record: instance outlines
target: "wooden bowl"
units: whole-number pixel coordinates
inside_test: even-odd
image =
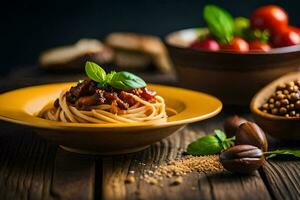
[[[290,140],[300,140],[300,118],[298,117],[289,118],[281,116],[278,116],[262,112],[259,108],[262,104],[264,104],[271,95],[275,90],[277,85],[298,79],[300,79],[300,71],[295,73],[290,73],[272,82],[259,91],[253,98],[250,105],[250,109],[253,114],[255,122],[267,133],[275,138],[287,141]]]
[[[187,29],[172,33],[166,36],[165,42],[175,66],[181,86],[192,89],[206,92],[218,97],[222,100],[224,104],[237,105],[249,105],[251,99],[256,92],[268,83],[289,72],[298,71],[300,64],[300,45],[273,49],[268,52],[258,52],[238,53],[221,51],[215,52],[200,50],[195,50],[188,47],[191,42],[195,40],[198,36],[207,34],[208,30],[204,28],[197,29]]]

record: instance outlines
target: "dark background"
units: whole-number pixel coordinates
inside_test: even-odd
[[[227,9],[235,16],[249,16],[252,10],[259,6],[267,4],[276,4],[281,6],[288,11],[290,18],[290,23],[294,25],[300,26],[299,11],[300,5],[300,1],[294,0],[268,1],[250,0],[246,1],[238,0],[215,1],[193,0],[141,0],[137,1],[123,0],[113,0],[109,1],[93,0],[95,1],[81,0],[66,1],[50,0],[39,1],[35,0],[19,1],[12,0],[2,2],[1,9],[1,31],[0,74],[4,74],[18,66],[24,67],[35,64],[40,51],[55,46],[73,43],[82,38],[102,38],[107,34],[114,31],[130,31],[157,35],[162,37],[172,31],[185,28],[200,26],[204,25],[202,18],[202,9],[205,4],[212,3],[219,5]]]

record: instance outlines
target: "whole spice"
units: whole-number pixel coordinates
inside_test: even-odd
[[[299,80],[295,80],[285,83],[283,83],[277,86],[276,89],[267,101],[260,108],[263,112],[271,114],[276,115],[287,117],[300,117],[300,82]]]
[[[219,156],[217,155],[199,156],[195,156],[187,155],[180,159],[164,164],[160,165],[153,173],[149,173],[149,171],[146,171],[143,177],[144,180],[148,183],[154,185],[158,185],[159,181],[167,177],[169,178],[176,177],[174,181],[175,182],[180,182],[181,180],[181,176],[191,172],[208,173],[219,172],[224,170],[222,165],[219,160]],[[172,183],[175,184],[177,183]]]
[[[229,171],[236,173],[247,174],[251,173],[256,170],[263,165],[264,161],[265,161],[263,153],[260,149],[254,146],[250,145],[238,145],[230,148],[224,151],[220,154],[220,160],[224,168],[228,170]]]
[[[135,182],[135,177],[131,174],[127,176],[125,180],[125,183],[130,184]]]
[[[268,142],[266,136],[264,132],[257,124],[250,122],[246,122],[242,124],[241,124],[238,129],[236,135],[236,139],[235,144],[238,145],[246,144],[255,146],[259,148],[264,152],[268,150]]]
[[[172,183],[171,185],[175,185],[173,186],[179,185],[183,182],[183,178],[180,176],[176,178],[175,179]]]
[[[243,118],[236,115],[232,115],[234,116],[230,116],[225,119],[224,124],[224,128],[225,132],[228,137],[232,137],[235,136],[237,130],[239,126],[243,123],[247,122],[247,120]]]

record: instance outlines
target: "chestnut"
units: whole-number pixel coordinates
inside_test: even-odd
[[[231,172],[236,173],[245,174],[249,174],[256,170],[263,165],[264,161],[265,161],[263,153],[260,149],[254,146],[250,145],[236,145],[224,151],[220,154],[220,161],[225,169]]]
[[[236,139],[235,144],[237,145],[246,144],[255,146],[259,148],[264,152],[268,150],[268,142],[266,136],[264,132],[257,124],[250,122],[245,122],[239,126],[237,131],[236,134]]]
[[[238,128],[241,124],[247,122],[247,120],[243,118],[236,115],[232,115],[234,116],[230,116],[225,119],[224,124],[224,128],[225,132],[228,137],[231,137],[235,135]]]

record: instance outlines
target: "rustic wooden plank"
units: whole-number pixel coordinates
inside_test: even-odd
[[[296,200],[300,199],[300,159],[290,158],[290,160],[286,159],[275,159],[271,160],[262,168],[261,173],[264,179],[268,184],[268,188],[274,199],[283,200],[291,199]]]
[[[74,200],[79,199],[94,199],[94,172],[95,166],[94,157],[74,154],[58,149],[57,145],[48,142],[35,135],[31,130],[20,128],[13,128],[9,129],[5,129],[5,133],[1,131],[0,138],[0,199],[9,199],[26,199],[34,200],[45,199],[61,199],[65,200],[70,199]]]
[[[94,188],[95,166],[95,157],[93,156],[82,155],[68,152],[59,148],[57,152],[55,161],[54,168],[53,176],[51,186],[51,193],[55,198],[67,200],[90,200],[94,198]]]
[[[49,191],[50,181],[51,183],[52,170],[51,163],[53,163],[56,149],[56,146],[37,137],[29,130],[22,128],[14,128],[6,131],[5,134],[1,133],[0,140],[0,193],[1,199],[51,199]]]
[[[107,159],[103,159],[103,199],[191,199],[248,199],[253,198],[253,194],[256,194],[255,199],[267,199],[271,198],[258,172],[251,176],[238,176],[226,173],[218,174],[205,174],[191,173],[184,177],[183,184],[176,186],[170,186],[171,179],[163,179],[163,186],[152,186],[140,179],[140,175],[146,170],[155,170],[155,166],[176,158],[180,158],[183,154],[178,154],[178,150],[185,149],[188,144],[197,137],[211,132],[217,127],[221,127],[221,123],[218,118],[207,122],[189,126],[183,130],[153,145],[142,152],[134,154],[129,157],[124,156],[114,157]],[[135,171],[135,176],[136,182],[131,184],[124,184],[124,180],[130,171]],[[115,190],[110,191],[111,187]]]

